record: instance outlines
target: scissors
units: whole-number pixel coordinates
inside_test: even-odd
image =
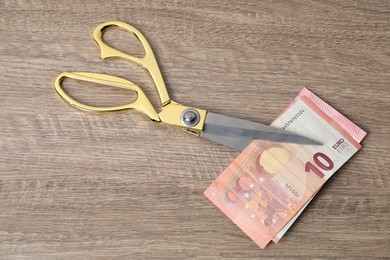
[[[55,89],[60,96],[70,104],[79,109],[94,112],[108,112],[135,109],[147,115],[152,122],[170,125],[184,130],[188,132],[208,139],[224,145],[239,151],[243,150],[255,139],[259,139],[280,142],[286,142],[311,145],[321,145],[317,141],[279,129],[262,124],[226,116],[214,113],[201,109],[182,105],[170,99],[169,95],[157,62],[152,50],[145,37],[134,27],[128,24],[118,21],[111,21],[98,25],[93,32],[93,37],[100,48],[101,54],[101,58],[121,58],[135,63],[141,66],[149,73],[153,80],[157,89],[161,102],[161,109],[158,113],[140,87],[129,81],[122,78],[104,74],[84,72],[64,72],[58,75],[55,81]],[[131,90],[137,92],[137,98],[134,102],[117,106],[93,106],[82,103],[76,100],[66,93],[62,87],[61,83],[65,78],[69,78],[77,80],[96,83],[113,87]],[[104,41],[103,36],[106,31],[115,28],[129,32],[139,40],[144,49],[145,53],[144,57],[138,57],[127,54],[110,46]]]

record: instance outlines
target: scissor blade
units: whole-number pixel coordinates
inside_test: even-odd
[[[217,134],[211,134],[206,132],[202,132],[200,136],[215,142],[231,148],[237,151],[242,151],[254,140],[252,139],[245,138],[239,137],[235,137],[225,136]]]
[[[204,127],[201,136],[214,141],[220,143],[237,150],[241,151],[255,139],[267,140],[269,141],[284,142],[313,145],[322,145],[321,143],[303,136],[302,136],[262,124],[217,114],[208,112],[205,121]]]

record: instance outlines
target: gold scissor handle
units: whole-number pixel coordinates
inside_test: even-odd
[[[134,62],[140,65],[148,71],[154,81],[160,97],[162,103],[162,107],[170,103],[170,99],[158,65],[152,50],[149,44],[146,39],[141,32],[134,27],[126,23],[118,21],[110,21],[101,24],[96,27],[93,33],[93,37],[99,46],[101,51],[101,56],[103,59],[112,57],[121,58]],[[104,41],[103,36],[106,31],[112,28],[118,28],[126,31],[131,33],[137,37],[144,49],[145,53],[144,57],[137,57],[125,53],[110,46]]]
[[[107,112],[124,110],[129,109],[135,109],[146,114],[150,119],[154,121],[161,122],[160,118],[149,100],[144,93],[138,86],[131,82],[127,80],[109,75],[103,74],[94,73],[78,72],[63,72],[56,77],[55,84],[55,89],[60,96],[69,103],[73,106],[83,110],[95,112]],[[82,103],[76,100],[67,94],[61,86],[62,82],[65,78],[69,78],[77,80],[91,82],[114,87],[132,90],[137,93],[137,99],[133,102],[124,105],[114,106],[93,106]]]

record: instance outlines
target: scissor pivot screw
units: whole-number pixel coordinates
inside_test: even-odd
[[[200,115],[199,112],[194,109],[190,108],[184,110],[181,115],[181,121],[184,126],[191,127],[197,125],[200,119]]]

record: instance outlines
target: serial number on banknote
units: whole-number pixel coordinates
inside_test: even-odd
[[[306,110],[302,109],[295,114],[297,115],[294,115],[291,119],[287,121],[281,129],[284,130],[286,129],[300,117],[305,111]]]
[[[285,183],[284,185],[286,189],[290,191],[296,198],[299,198],[300,196],[299,192],[294,189],[290,184]]]

